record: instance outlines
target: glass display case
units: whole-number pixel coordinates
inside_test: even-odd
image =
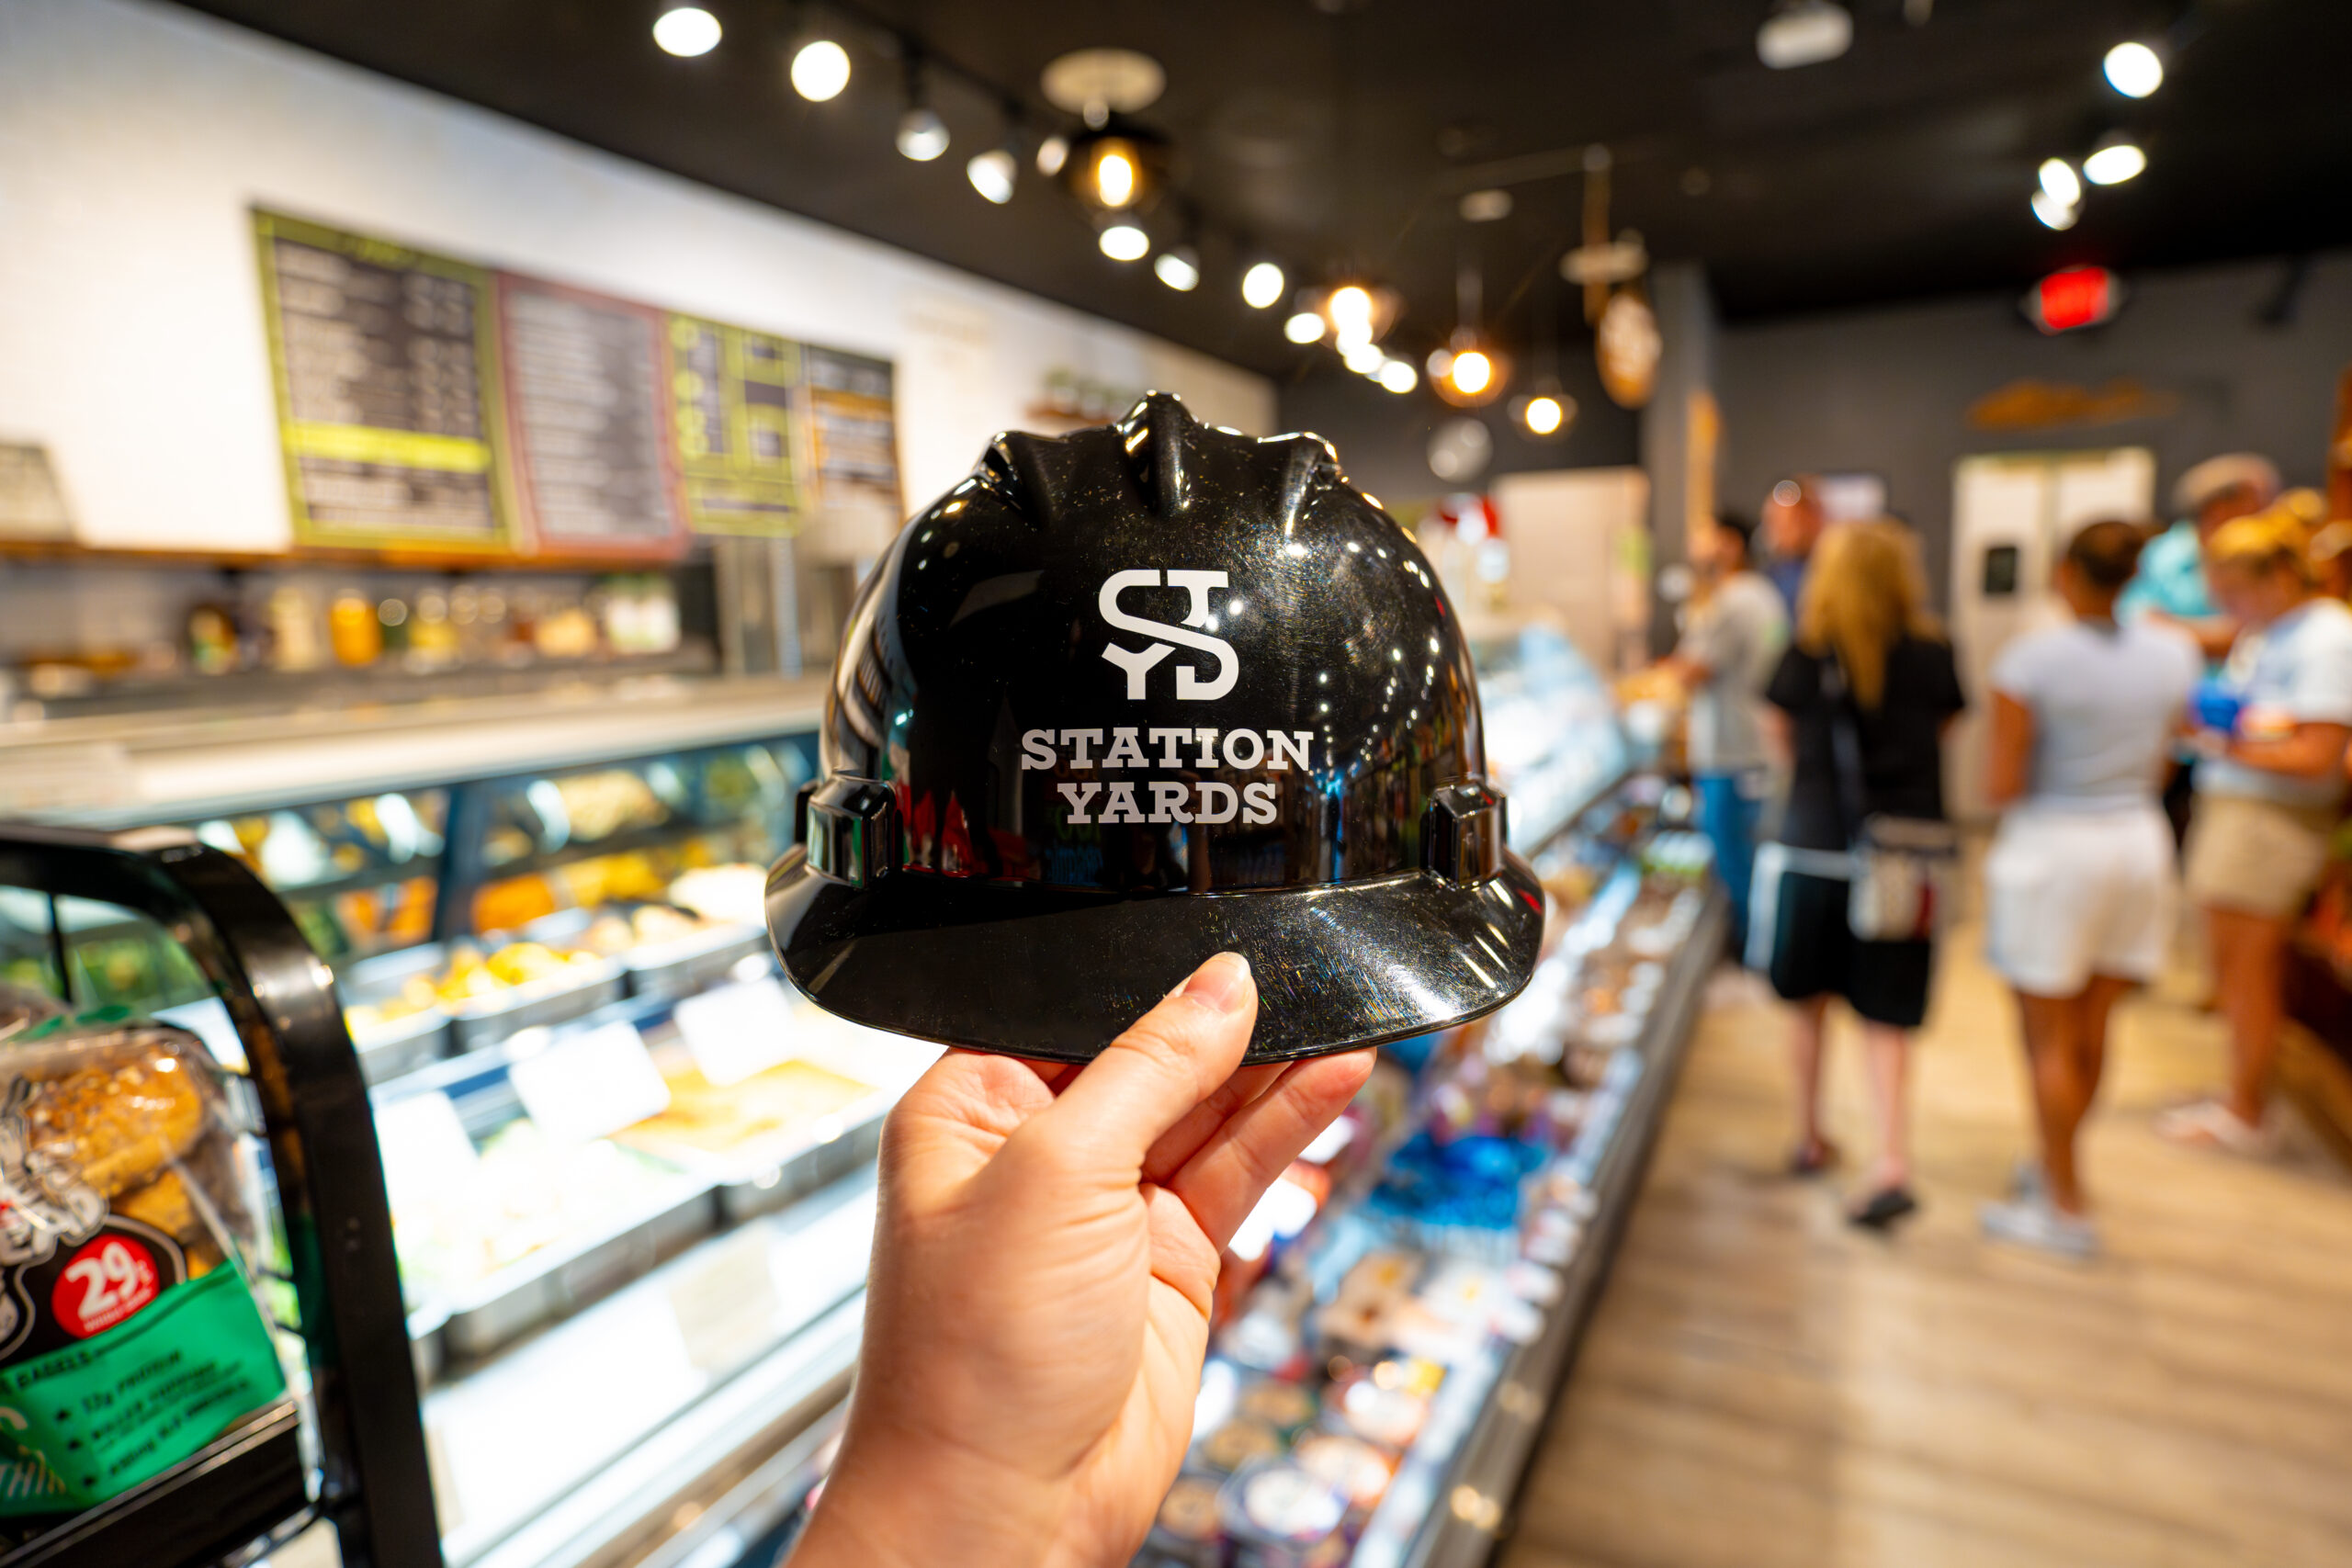
[[[1623,774],[1634,759],[1618,721],[1608,686],[1560,629],[1547,619],[1532,616],[1474,619],[1467,627],[1479,680],[1488,771],[1510,800],[1509,839],[1512,848],[1530,854],[1556,836],[1595,795]]]
[[[328,753],[262,747],[229,762],[130,760],[194,808],[107,807],[107,824],[162,823],[233,857],[276,890],[333,971],[374,1120],[441,1550],[450,1568],[582,1568],[650,1562],[764,1568],[821,1465],[857,1351],[880,1117],[936,1050],[833,1021],[783,987],[758,918],[764,866],[791,841],[793,795],[813,768],[815,688],[690,723],[654,705],[535,732],[522,716]],[[1550,950],[1526,995],[1490,1021],[1394,1048],[1349,1119],[1282,1183],[1237,1240],[1219,1291],[1220,1328],[1183,1496],[1214,1514],[1218,1540],[1257,1540],[1263,1506],[1225,1495],[1244,1470],[1351,1457],[1339,1532],[1365,1562],[1430,1560],[1427,1526],[1464,1486],[1498,1487],[1489,1450],[1512,1386],[1548,1393],[1585,1275],[1604,1250],[1671,1066],[1711,919],[1703,869],[1634,782],[1605,690],[1553,627],[1529,623],[1477,638],[1490,758],[1512,797],[1511,840],[1535,859],[1554,902]],[[0,892],[0,974],[168,1014],[235,1060],[240,1034],[209,976],[100,902]],[[1455,1313],[1449,1338],[1377,1344],[1380,1312]],[[1191,1562],[1182,1499],[1153,1550]]]

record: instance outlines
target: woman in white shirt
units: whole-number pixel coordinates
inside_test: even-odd
[[[1991,1236],[2081,1258],[2098,1249],[2075,1156],[2075,1134],[2098,1089],[2109,1010],[2130,988],[2154,979],[2164,957],[2174,909],[2173,840],[2158,799],[2172,737],[2199,673],[2199,652],[2188,637],[2156,624],[2117,624],[2115,600],[2135,570],[2142,534],[2131,523],[2094,523],[2075,536],[2054,576],[2072,621],[2014,641],[1994,664],[1989,798],[2007,810],[1986,863],[1988,958],[2017,991],[2041,1136],[2041,1159],[2011,1201],[1985,1205],[1981,1221]]]
[[[2159,1133],[2177,1142],[2242,1153],[2262,1153],[2273,1141],[2265,1115],[2283,1013],[2282,968],[2291,928],[2322,877],[2345,795],[2346,739],[2352,738],[2352,611],[2317,592],[2298,518],[2281,509],[2227,523],[2206,544],[2208,575],[2216,599],[2243,627],[2200,722],[2194,812],[2185,853],[2185,881],[2206,917],[2219,1000],[2231,1026],[2232,1072],[2227,1093],[2168,1111],[2156,1122]]]

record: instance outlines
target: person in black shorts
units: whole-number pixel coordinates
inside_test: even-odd
[[[1925,1019],[1933,956],[1931,941],[1859,942],[1849,927],[1849,848],[1862,818],[1875,815],[1941,820],[1942,735],[1964,705],[1951,649],[1928,611],[1915,539],[1902,525],[1884,521],[1833,526],[1815,550],[1801,603],[1796,635],[1766,690],[1792,763],[1789,795],[1777,839],[1759,849],[1750,911],[1749,961],[1792,1006],[1792,1054],[1798,1095],[1799,1134],[1790,1169],[1807,1176],[1828,1167],[1837,1153],[1820,1127],[1820,1091],[1826,1013],[1831,998],[1842,998],[1863,1021],[1867,1072],[1880,1144],[1861,1194],[1848,1210],[1854,1223],[1881,1229],[1917,1208],[1910,1188],[1906,1102],[1908,1033]],[[1841,710],[1858,738],[1863,798],[1857,808],[1838,782],[1836,716]]]

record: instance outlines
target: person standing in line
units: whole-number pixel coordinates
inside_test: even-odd
[[[1826,513],[1820,497],[1818,481],[1809,476],[1799,476],[1776,482],[1762,513],[1762,526],[1770,556],[1762,570],[1781,594],[1789,615],[1794,616],[1799,611],[1803,585],[1812,556],[1826,525]]]
[[[1822,1131],[1820,1100],[1825,1024],[1830,998],[1842,997],[1863,1021],[1867,1073],[1879,1144],[1861,1194],[1847,1210],[1853,1224],[1883,1230],[1918,1207],[1910,1187],[1907,1117],[1908,1032],[1924,1021],[1933,960],[1932,941],[1860,941],[1849,921],[1853,838],[1868,816],[1942,820],[1942,736],[1965,705],[1951,650],[1928,609],[1915,537],[1897,525],[1883,522],[1833,525],[1821,538],[1806,581],[1795,636],[1766,690],[1792,764],[1786,811],[1777,838],[1758,851],[1750,926],[1749,960],[1792,1006],[1792,1046],[1797,1093],[1798,1140],[1789,1162],[1792,1174],[1811,1175],[1833,1163],[1837,1153]],[[1838,760],[1839,729],[1848,725],[1857,741],[1863,801],[1849,804]]]
[[[2230,1025],[2232,1077],[2226,1093],[2168,1111],[2156,1121],[2158,1133],[2177,1142],[2244,1153],[2265,1153],[2274,1141],[2265,1116],[2283,1014],[2283,962],[2291,927],[2325,870],[2329,840],[2345,793],[2346,743],[2352,737],[2352,609],[2316,592],[2299,519],[2276,512],[2233,521],[2215,533],[2206,547],[2211,585],[2222,608],[2244,626],[2218,681],[2199,691],[2196,800],[2186,855],[2186,883],[2207,919],[2219,1000]]]
[[[2117,615],[2121,621],[2152,620],[2170,624],[2193,637],[2207,661],[2216,663],[2227,655],[2238,627],[2215,604],[2208,583],[2204,547],[2218,529],[2237,518],[2263,512],[2278,493],[2280,478],[2270,460],[2247,452],[2208,458],[2181,474],[2174,489],[2175,525],[2147,542],[2133,581],[2119,599]],[[2194,789],[2195,756],[2183,751],[2162,800],[2177,845],[2185,845]]]
[[[1698,539],[1693,559],[1707,585],[1690,610],[1679,644],[1666,664],[1690,691],[1687,748],[1698,805],[1699,826],[1707,838],[1733,910],[1732,952],[1743,953],[1758,817],[1767,783],[1762,692],[1788,639],[1788,618],[1777,592],[1749,563],[1753,525],[1726,513]]]
[[[2109,1013],[2121,996],[2158,976],[2173,925],[2175,847],[2157,796],[2171,742],[2202,670],[2198,646],[2179,631],[2154,620],[2119,626],[2114,608],[2142,551],[2142,531],[2127,521],[2102,521],[2077,532],[2055,571],[2055,586],[2073,620],[2013,641],[1994,663],[1987,798],[2006,810],[1984,865],[1988,960],[2016,993],[2040,1134],[2041,1161],[2009,1201],[1984,1204],[1979,1217],[1988,1236],[2077,1258],[2096,1256],[2099,1243],[2077,1167],[2075,1137],[2099,1087]]]

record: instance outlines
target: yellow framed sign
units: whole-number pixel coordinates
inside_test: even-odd
[[[802,488],[796,456],[795,408],[801,377],[801,346],[783,338],[673,313],[670,319],[673,408],[688,522],[695,533],[784,537],[798,533],[803,518]]]
[[[304,545],[507,551],[512,544],[496,314],[490,272],[459,261],[257,209],[254,217],[279,426],[296,536]]]

